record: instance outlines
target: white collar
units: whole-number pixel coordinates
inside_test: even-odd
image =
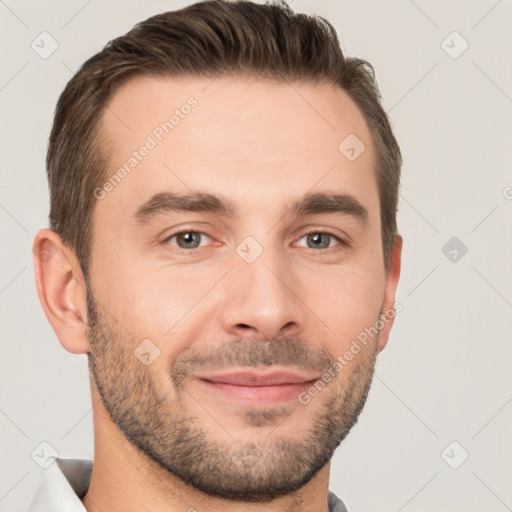
[[[86,509],[80,500],[87,492],[90,482],[93,464],[93,461],[82,459],[66,459],[56,458],[54,463],[44,471],[35,494],[26,512],[47,512],[51,510],[53,512],[86,512]]]

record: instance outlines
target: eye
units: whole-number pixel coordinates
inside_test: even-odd
[[[301,238],[299,242],[299,246],[311,248],[316,249],[327,249],[340,245],[348,246],[349,245],[338,237],[330,233],[324,232],[311,232]],[[302,240],[305,240],[305,244],[301,243]]]
[[[168,237],[164,242],[165,242],[178,247],[182,249],[194,249],[206,245],[208,240],[211,240],[209,236],[205,233],[198,231],[193,231],[184,231],[178,232]]]

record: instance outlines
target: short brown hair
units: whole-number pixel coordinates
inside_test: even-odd
[[[223,75],[258,75],[282,81],[305,81],[334,83],[345,90],[360,110],[370,130],[376,150],[376,175],[379,191],[384,265],[388,270],[393,242],[397,229],[396,216],[402,159],[399,147],[381,102],[372,66],[365,60],[343,56],[334,27],[324,18],[295,13],[284,3],[260,5],[247,1],[210,0],[196,3],[185,8],[157,15],[139,23],[128,33],[109,42],[101,51],[84,63],[67,85],[58,101],[47,154],[47,168],[50,192],[50,225],[74,251],[87,278],[92,236],[92,214],[95,200],[94,191],[103,182],[108,171],[108,154],[99,142],[98,126],[103,112],[116,90],[129,79],[139,75],[158,76],[189,75],[203,77]]]

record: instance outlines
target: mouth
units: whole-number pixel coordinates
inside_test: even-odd
[[[314,384],[319,377],[315,375],[285,370],[259,371],[241,368],[223,373],[198,375],[196,378],[204,388],[224,396],[226,398],[247,404],[264,406],[297,400],[299,394]]]

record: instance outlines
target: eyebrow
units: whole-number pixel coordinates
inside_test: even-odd
[[[184,195],[165,192],[156,194],[138,208],[134,216],[137,223],[143,224],[160,215],[171,212],[203,212],[226,216],[234,216],[239,212],[236,204],[220,195],[203,192],[194,192]],[[310,193],[303,196],[291,205],[290,212],[296,215],[331,213],[337,213],[351,217],[363,225],[367,224],[369,215],[367,210],[355,197],[348,194],[320,193]]]

